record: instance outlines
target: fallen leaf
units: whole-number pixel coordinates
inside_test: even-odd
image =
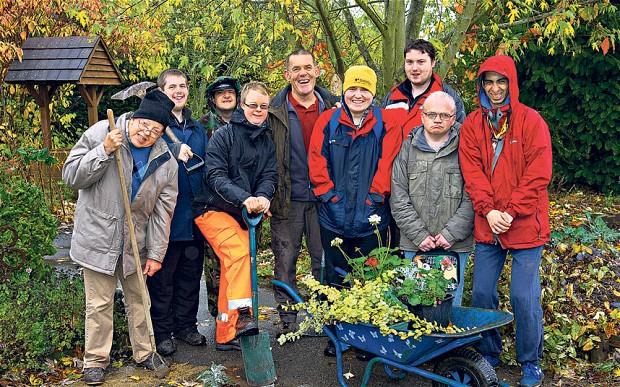
[[[456,13],[461,14],[463,13],[463,5],[457,3],[455,6],[455,9]]]
[[[610,44],[609,39],[610,38],[606,37],[601,44],[601,50],[603,51],[603,55],[606,55],[609,49]]]
[[[138,376],[129,376],[129,380],[130,379],[134,381],[139,381],[142,379]]]
[[[348,380],[349,379],[350,379],[354,377],[354,374],[350,373],[352,372],[348,372],[342,375]]]

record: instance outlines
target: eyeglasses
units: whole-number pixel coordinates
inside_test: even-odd
[[[162,129],[157,128],[153,127],[149,127],[147,124],[140,120],[137,122],[140,130],[146,133],[148,133],[149,137],[156,138],[162,135],[163,131]]]
[[[243,106],[244,105],[250,109],[253,110],[255,110],[259,108],[262,110],[266,110],[269,108],[269,104],[260,104],[260,105],[256,103],[247,103],[243,102]]]
[[[446,121],[455,116],[455,114],[442,113],[430,112],[423,112],[423,114],[427,117],[432,120],[435,120],[439,115],[439,117],[442,121]]]

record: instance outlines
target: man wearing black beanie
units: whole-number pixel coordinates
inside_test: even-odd
[[[84,361],[84,382],[90,386],[104,383],[104,370],[109,364],[113,333],[112,316],[117,281],[121,282],[128,319],[128,327],[134,358],[137,364],[146,368],[160,371],[167,367],[152,350],[139,285],[138,275],[153,276],[160,268],[168,243],[171,221],[178,191],[177,175],[178,167],[165,142],[161,137],[168,122],[174,103],[162,91],[156,90],[147,93],[136,113],[125,113],[117,119],[115,130],[109,131],[108,120],[101,121],[88,128],[69,154],[63,167],[62,176],[67,186],[80,191],[75,212],[70,257],[83,268],[86,307]],[[117,170],[114,161],[115,152],[120,152],[127,181],[131,176],[131,186],[125,187],[130,192],[132,217],[143,266],[136,269],[132,254]]]

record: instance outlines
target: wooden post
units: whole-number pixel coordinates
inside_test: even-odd
[[[38,88],[33,84],[27,84],[26,87],[37,103],[40,108],[40,117],[43,142],[43,146],[49,150],[52,150],[52,138],[50,124],[50,105],[51,99],[57,87],[54,85],[36,85]]]
[[[99,121],[98,116],[98,105],[102,96],[103,92],[103,87],[100,87],[92,85],[84,85],[78,84],[78,89],[80,93],[84,99],[86,103],[88,111],[89,125],[91,126]]]

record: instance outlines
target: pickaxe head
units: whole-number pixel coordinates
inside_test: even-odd
[[[132,85],[125,89],[111,96],[111,99],[120,100],[125,100],[130,97],[135,96],[142,99],[150,87],[156,86],[156,83],[148,81],[144,81],[136,84]]]

